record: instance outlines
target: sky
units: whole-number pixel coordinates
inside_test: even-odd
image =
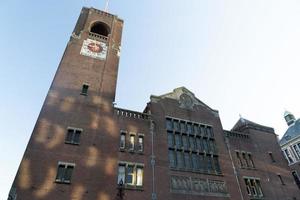
[[[263,125],[274,127],[280,138],[288,128],[282,116],[285,110],[289,110],[298,118],[300,114],[299,98],[300,34],[300,0],[294,0],[190,0],[186,1],[172,0],[110,0],[109,12],[117,15],[125,21],[123,32],[121,58],[119,68],[116,102],[118,107],[139,111],[143,110],[151,94],[158,95],[167,93],[178,87],[184,86],[194,93],[199,99],[214,109],[219,110],[221,120],[224,129],[231,129],[240,116]],[[69,0],[57,1],[11,0],[9,1],[0,1],[0,82],[2,89],[0,96],[0,121],[2,126],[0,145],[0,199],[6,199],[26,146],[66,45],[72,32],[82,6],[104,9],[105,4],[104,0]]]

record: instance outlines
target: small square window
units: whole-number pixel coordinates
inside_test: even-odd
[[[88,95],[88,91],[89,85],[87,84],[83,84],[82,87],[81,95]]]
[[[59,163],[58,166],[56,178],[56,182],[63,183],[70,183],[71,181],[72,173],[74,169],[75,164],[71,163]]]
[[[80,129],[72,128],[68,128],[67,134],[65,139],[65,143],[70,144],[77,144],[77,146],[80,142],[80,137],[82,130]]]

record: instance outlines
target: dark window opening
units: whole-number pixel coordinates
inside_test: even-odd
[[[282,176],[278,174],[279,175],[277,175],[280,180],[280,181],[282,185],[285,185],[284,180],[283,182]]]
[[[293,177],[299,189],[300,189],[300,180],[298,175],[296,171],[293,171],[292,174]]]
[[[275,162],[275,160],[271,151],[270,153],[269,151],[269,155],[272,162]]]
[[[65,183],[69,183],[71,182],[71,178],[74,167],[74,164],[59,164],[58,167],[57,171],[56,182]]]
[[[69,128],[65,139],[65,143],[70,144],[77,144],[77,146],[80,142],[80,137],[82,130],[78,129]]]
[[[100,22],[96,22],[96,24],[95,22],[91,28],[90,32],[94,33],[108,37],[109,33],[110,35],[110,30],[108,26],[105,24]]]
[[[88,91],[89,85],[85,84],[83,84],[82,87],[81,95],[87,95]]]

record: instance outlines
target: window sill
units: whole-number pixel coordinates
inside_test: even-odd
[[[188,172],[200,174],[210,175],[219,176],[225,176],[221,173],[215,172],[215,171],[211,173],[207,171],[195,170],[191,170],[183,168],[181,168],[169,167],[170,170],[177,171]]]
[[[65,184],[70,185],[72,183],[69,181],[65,181],[55,180],[54,183],[61,184]]]
[[[67,142],[65,142],[65,144],[76,145],[78,146],[80,143]]]
[[[80,95],[84,96],[88,96],[88,94],[86,93],[80,93]]]
[[[126,185],[125,184],[124,189],[129,190],[135,190],[140,191],[144,191],[144,190],[143,186],[128,185]]]

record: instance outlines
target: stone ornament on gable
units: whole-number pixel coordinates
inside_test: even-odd
[[[184,93],[180,95],[179,99],[180,107],[188,109],[193,109],[195,103],[194,102],[191,96],[186,93]]]

